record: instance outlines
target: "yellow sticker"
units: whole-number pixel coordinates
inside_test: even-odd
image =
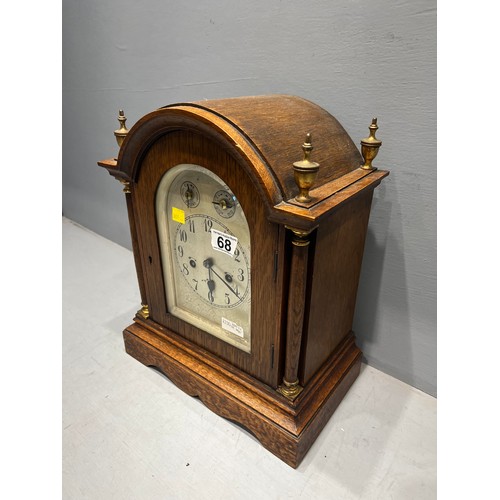
[[[177,207],[172,207],[172,219],[176,222],[183,224],[185,224],[185,212],[181,209],[175,208]]]

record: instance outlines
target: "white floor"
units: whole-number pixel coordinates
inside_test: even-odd
[[[268,452],[247,432],[212,413],[197,400],[186,395],[155,370],[146,367],[124,352],[121,332],[131,321],[140,304],[132,253],[127,250],[63,218],[63,498],[68,500],[245,499],[431,499],[436,498],[436,399],[364,364],[361,374],[297,470],[293,470]]]

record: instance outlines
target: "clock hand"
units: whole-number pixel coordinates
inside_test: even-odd
[[[213,263],[213,259],[209,258],[208,258],[203,262],[204,268],[205,266],[208,270],[208,277],[207,284],[209,291],[209,295],[212,294],[215,288],[215,282],[212,278],[212,274],[213,270],[212,269]]]
[[[221,202],[212,201],[212,202],[214,205],[218,205],[223,209],[227,209],[232,208],[232,204],[224,200],[219,201]]]
[[[240,298],[238,294],[227,282],[224,278],[222,278],[212,267],[212,271],[226,286],[238,299]]]

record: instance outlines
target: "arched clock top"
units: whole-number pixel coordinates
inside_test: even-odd
[[[121,146],[116,164],[112,167],[105,165],[112,174],[125,184],[139,181],[142,160],[147,152],[160,137],[177,130],[193,131],[204,136],[231,154],[249,174],[272,221],[285,224],[294,224],[301,229],[309,229],[317,225],[320,219],[342,204],[345,196],[350,197],[358,190],[375,187],[385,175],[371,166],[372,159],[367,159],[374,151],[372,141],[361,141],[364,159],[344,128],[331,114],[317,105],[300,97],[285,95],[267,95],[172,104],[156,110],[144,116],[124,135],[120,135]],[[319,165],[314,180],[306,195],[297,178],[297,164],[301,163],[305,134],[310,134],[313,144],[310,162]]]
[[[362,162],[360,153],[352,140],[336,118],[318,105],[300,97],[289,95],[265,95],[195,102],[190,105],[210,110],[225,119],[244,132],[254,146],[266,160],[278,182],[285,201],[294,198],[298,192],[292,166],[294,162],[301,159],[301,146],[307,133],[311,133],[314,139],[314,161],[322,166],[317,176],[316,185],[323,185],[359,167]]]
[[[166,134],[177,131],[188,131],[200,134],[227,152],[238,160],[238,164],[242,165],[254,182],[268,208],[280,203],[284,198],[278,181],[273,174],[273,169],[244,133],[224,118],[208,110],[195,106],[178,104],[154,111],[141,118],[130,130],[122,144],[117,161],[118,177],[123,177],[132,182],[138,182],[140,178],[141,161],[155,142]]]

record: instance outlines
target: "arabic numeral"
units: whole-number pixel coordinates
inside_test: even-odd
[[[209,219],[205,219],[204,222],[204,226],[205,232],[210,232],[212,228],[213,224],[213,221]]]
[[[238,248],[236,248],[234,252],[234,259],[236,262],[240,262],[239,255],[240,257],[240,252]]]

